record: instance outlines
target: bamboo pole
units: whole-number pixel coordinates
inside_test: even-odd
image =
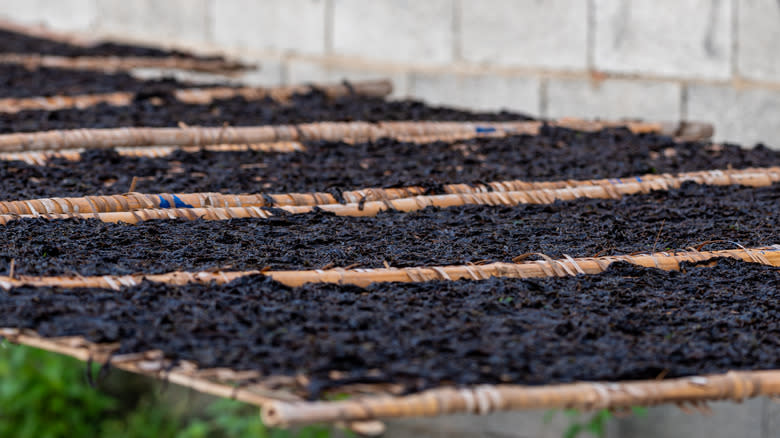
[[[9,64],[22,65],[31,69],[43,67],[66,69],[110,71],[108,72],[146,68],[184,70],[208,73],[223,74],[232,74],[251,69],[255,67],[234,61],[222,60],[189,58],[174,56],[167,57],[115,56],[86,56],[70,57],[51,55],[27,54],[0,54],[0,64]]]
[[[124,128],[61,130],[0,135],[0,152],[15,152],[85,148],[92,149],[135,146],[200,146],[225,143],[236,144],[259,143],[283,141],[338,141],[342,140],[363,141],[373,141],[384,137],[409,138],[439,136],[460,136],[469,137],[523,134],[536,135],[545,122],[533,121],[503,122],[326,122],[291,125],[276,125],[245,127],[201,127],[155,128],[140,127]],[[634,132],[665,132],[673,128],[677,131],[681,124],[626,122],[590,122],[568,119],[562,119],[548,124],[582,130],[591,131],[611,126],[626,126]]]
[[[532,409],[557,409],[561,408],[585,410],[610,409],[625,409],[635,406],[650,406],[666,403],[696,403],[706,401],[729,400],[740,402],[746,399],[761,396],[780,396],[780,370],[763,371],[731,371],[727,373],[662,380],[649,380],[618,382],[586,382],[538,386],[510,385],[482,385],[464,388],[444,387],[400,397],[387,396],[367,397],[331,402],[287,402],[275,401],[264,405],[262,416],[264,424],[274,427],[343,421],[361,421],[396,418],[434,416],[454,414],[487,414],[493,412]]]
[[[392,83],[388,80],[374,80],[349,83],[283,86],[277,87],[224,87],[192,88],[173,90],[173,95],[180,101],[191,104],[204,104],[220,99],[227,99],[235,97],[242,97],[249,100],[258,100],[266,98],[270,98],[280,102],[287,102],[296,94],[304,94],[319,89],[331,98],[343,97],[354,93],[358,95],[374,97],[384,97],[392,93]],[[130,105],[137,94],[130,92],[113,92],[111,93],[88,94],[68,96],[64,95],[21,98],[6,98],[0,99],[0,112],[14,113],[26,110],[56,110],[66,108],[84,108],[104,103],[116,106]]]
[[[463,279],[482,280],[494,277],[523,278],[535,278],[555,276],[565,277],[581,274],[597,274],[603,272],[614,262],[622,261],[645,267],[667,270],[679,270],[681,262],[699,262],[721,257],[725,257],[772,266],[780,266],[780,244],[768,247],[710,251],[699,251],[692,248],[685,251],[632,255],[553,259],[543,256],[543,260],[523,261],[516,263],[493,263],[481,265],[458,265],[425,267],[361,269],[340,269],[289,271],[273,271],[177,272],[158,274],[141,274],[118,276],[60,276],[44,277],[19,275],[0,277],[0,287],[7,290],[20,286],[78,288],[100,288],[118,290],[123,287],[136,286],[145,280],[160,283],[178,285],[193,283],[211,283],[224,284],[244,276],[262,274],[290,287],[295,287],[310,283],[349,284],[364,287],[372,283],[395,282],[451,281]]]
[[[445,194],[460,194],[518,192],[526,191],[535,194],[529,197],[529,202],[546,202],[550,200],[570,200],[580,196],[612,198],[618,198],[624,195],[676,188],[687,181],[711,185],[732,185],[736,184],[755,187],[767,186],[780,181],[780,167],[737,169],[688,172],[676,174],[652,174],[623,178],[529,182],[518,180],[493,182],[482,184],[450,184],[443,186]],[[316,193],[257,194],[186,193],[170,194],[165,193],[155,194],[129,193],[117,195],[38,199],[15,201],[0,201],[0,214],[30,215],[51,214],[123,212],[147,209],[182,207],[209,208],[288,206],[308,206],[338,204],[339,200],[333,194],[322,192]],[[424,195],[425,187],[411,186],[402,188],[369,188],[343,192],[341,197],[349,203],[390,201]]]

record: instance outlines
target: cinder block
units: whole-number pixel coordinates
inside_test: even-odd
[[[98,31],[112,35],[128,36],[145,40],[153,40],[157,38],[174,40],[178,42],[206,42],[209,38],[208,15],[208,0],[135,0],[131,1],[121,0],[96,0],[98,16],[96,26]]]
[[[738,71],[742,76],[753,79],[773,81],[780,81],[780,3],[775,0],[740,0],[738,7],[738,49],[737,53]]]
[[[690,87],[688,91],[687,114],[689,119],[714,122],[715,128],[715,140],[739,142],[747,146],[762,142],[771,147],[780,148],[780,92],[758,88],[742,89],[735,89],[728,86],[700,85],[695,85]]]
[[[584,79],[550,79],[547,91],[547,116],[551,117],[618,118],[637,118],[675,121],[680,119],[681,95],[681,87],[678,83],[670,82],[612,79],[597,82]]]
[[[498,413],[482,416],[455,415],[436,418],[406,419],[387,422],[387,431],[382,437],[387,438],[404,438],[408,437],[423,438],[461,438],[482,437],[505,438],[558,438],[562,436],[571,419],[560,413],[552,416],[549,422],[545,422],[545,412],[538,411],[512,412]]]
[[[214,2],[212,23],[215,43],[222,45],[255,49],[286,51],[308,54],[322,54],[325,49],[325,0],[220,0]]]
[[[775,400],[765,399],[764,408],[764,438],[780,438],[780,401]]]
[[[762,438],[762,413],[763,399],[758,398],[745,401],[741,404],[730,402],[717,402],[709,404],[712,410],[712,415],[705,415],[698,413],[687,414],[675,407],[666,405],[649,409],[647,416],[642,417],[636,416],[611,420],[615,423],[610,428],[610,437],[657,438],[731,438],[735,437],[746,438]]]
[[[461,9],[460,13],[461,47],[463,58],[468,61],[482,63],[568,69],[585,69],[587,65],[587,38],[588,2],[580,0],[548,0],[544,1],[526,0],[460,1]]]
[[[540,95],[539,78],[490,75],[413,73],[410,80],[410,94],[414,97],[423,99],[432,104],[443,104],[478,110],[492,110],[507,109],[525,112],[535,115],[539,113]]]
[[[242,83],[257,86],[275,86],[280,85],[284,82],[283,68],[284,70],[282,59],[271,57],[244,57],[240,60],[261,66],[258,70],[251,71],[244,73],[236,79]]]
[[[302,60],[292,60],[287,63],[287,71],[286,84],[299,84],[315,82],[324,82],[355,81],[379,79],[390,79],[393,84],[393,92],[390,97],[403,97],[407,95],[408,89],[408,75],[402,71],[375,70],[344,65],[328,65],[314,61]]]
[[[0,15],[4,18],[27,24],[43,24],[55,30],[72,31],[85,31],[93,24],[96,17],[96,10],[93,1],[89,0],[0,0]]]
[[[639,73],[687,77],[715,78],[724,79],[730,76],[732,32],[732,6],[729,0],[595,0],[595,37],[594,60],[596,69],[614,72]]]
[[[453,44],[453,0],[428,0],[424,1],[412,0],[333,0],[333,49],[335,54],[361,57],[390,62],[419,63],[419,64],[444,63],[452,60]]]

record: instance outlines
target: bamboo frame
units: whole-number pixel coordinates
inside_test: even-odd
[[[574,408],[583,410],[616,409],[669,403],[698,405],[710,400],[730,400],[739,401],[756,396],[780,396],[780,370],[741,371],[664,380],[649,380],[621,382],[584,382],[538,386],[529,386],[508,384],[475,386],[463,388],[441,387],[406,396],[397,396],[404,389],[393,384],[338,388],[339,392],[355,395],[354,399],[331,402],[303,402],[305,376],[260,376],[258,372],[223,369],[198,370],[196,364],[185,362],[173,367],[160,350],[113,356],[118,344],[93,344],[80,337],[45,339],[31,331],[11,328],[0,329],[0,335],[13,342],[72,356],[84,361],[93,360],[104,362],[110,358],[112,366],[129,371],[167,380],[206,393],[239,400],[259,406],[265,424],[272,426],[286,426],[325,422],[345,424],[357,430],[382,431],[382,426],[371,422],[379,419],[457,414],[486,414],[491,412],[530,409]],[[672,269],[684,260],[701,260],[725,256],[780,266],[780,245],[764,249],[702,252],[694,251],[672,255],[661,253],[651,255],[614,257],[612,261],[625,260],[644,265]],[[593,266],[585,266],[586,259],[568,259],[555,261],[549,260],[526,262],[520,265],[547,265],[542,275],[572,275]],[[595,263],[595,270],[605,270],[605,263]],[[437,272],[438,278],[444,278],[444,274]]]
[[[364,287],[372,283],[387,282],[419,282],[439,280],[447,281],[464,279],[481,280],[493,277],[532,278],[555,276],[565,277],[581,274],[597,274],[603,272],[614,262],[621,261],[641,266],[666,270],[679,270],[680,262],[698,262],[720,257],[726,257],[773,266],[780,266],[780,245],[759,248],[710,251],[701,251],[691,248],[685,251],[630,255],[553,259],[542,255],[543,260],[508,263],[500,262],[481,265],[460,265],[401,268],[307,270],[299,271],[275,271],[173,272],[161,274],[141,274],[118,276],[64,276],[44,277],[17,275],[13,277],[0,276],[0,287],[7,290],[22,286],[77,288],[100,288],[118,290],[122,287],[136,286],[145,280],[160,283],[180,285],[190,283],[216,283],[223,284],[248,275],[264,274],[285,285],[295,287],[310,283],[349,284]]]
[[[440,136],[469,138],[483,136],[526,134],[535,135],[545,123],[578,130],[593,131],[612,126],[625,126],[635,132],[684,133],[694,127],[698,130],[712,130],[711,125],[691,122],[682,123],[642,122],[592,122],[573,119],[562,119],[552,122],[529,121],[509,122],[326,122],[291,125],[276,125],[245,127],[201,127],[155,128],[140,127],[124,128],[60,130],[26,133],[0,134],[0,152],[15,152],[72,149],[100,149],[118,147],[163,145],[170,146],[202,146],[214,144],[246,144],[285,141],[315,141],[319,140],[334,141],[346,140],[359,141],[372,141],[385,137],[404,139],[422,137]]]
[[[169,57],[113,56],[86,56],[70,57],[51,55],[27,54],[0,54],[0,64],[9,64],[22,65],[31,69],[43,67],[66,69],[106,71],[110,72],[145,68],[183,70],[228,75],[256,68],[236,61],[189,58],[174,56]]]
[[[780,181],[780,166],[764,168],[752,168],[740,170],[719,170],[688,172],[676,174],[651,174],[624,178],[530,182],[520,180],[491,182],[484,184],[450,184],[443,186],[446,194],[494,193],[524,191],[536,194],[530,198],[530,202],[544,202],[562,199],[569,200],[581,196],[591,197],[618,198],[624,195],[676,188],[687,181],[711,185],[731,185],[736,184],[755,187],[767,186]],[[153,194],[131,193],[116,195],[58,198],[49,198],[15,201],[0,201],[0,214],[29,215],[52,214],[121,212],[189,205],[195,208],[228,207],[307,206],[339,204],[339,200],[331,193],[317,193],[257,194],[186,193],[170,194],[165,193]],[[342,197],[349,204],[386,201],[422,196],[427,190],[423,187],[411,186],[402,188],[368,188],[343,192]]]
[[[218,99],[226,99],[234,97],[242,97],[249,100],[258,100],[266,98],[270,98],[280,102],[288,102],[293,95],[306,93],[319,89],[332,99],[353,94],[372,97],[385,97],[392,92],[392,84],[390,80],[383,80],[361,81],[348,84],[339,83],[272,87],[219,87],[178,89],[173,91],[175,98],[183,102],[193,104],[200,104],[209,103]],[[130,105],[137,93],[127,92],[113,92],[111,93],[89,94],[68,96],[64,95],[21,98],[6,98],[0,99],[0,112],[13,113],[26,110],[56,110],[66,108],[83,108],[103,103],[118,106]]]

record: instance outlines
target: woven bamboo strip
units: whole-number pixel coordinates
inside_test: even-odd
[[[321,91],[331,98],[337,98],[354,93],[360,95],[376,97],[384,97],[392,92],[392,83],[388,80],[376,80],[342,84],[300,85],[276,87],[243,87],[239,88],[221,87],[183,89],[173,91],[174,96],[179,100],[186,103],[197,104],[209,103],[218,99],[226,99],[234,97],[242,97],[249,100],[258,100],[266,98],[271,98],[280,102],[287,102],[293,95],[307,93],[316,89]],[[65,96],[58,96],[19,98],[8,98],[0,99],[0,112],[6,112],[13,113],[25,110],[54,110],[66,108],[83,108],[103,103],[118,106],[129,105],[135,97],[135,93],[127,92],[108,93]]]
[[[653,380],[618,382],[591,382],[538,386],[506,385],[483,385],[466,388],[444,387],[402,397],[383,396],[362,398],[333,402],[273,402],[265,405],[262,414],[264,424],[274,427],[324,422],[329,423],[340,421],[360,421],[407,417],[434,416],[452,414],[487,414],[491,412],[531,409],[556,409],[560,408],[590,410],[609,408],[614,409],[625,409],[635,406],[650,406],[665,403],[696,403],[705,401],[730,400],[739,402],[746,399],[761,396],[780,396],[780,370],[765,371],[732,371],[727,373],[662,380]]]
[[[530,278],[584,274],[597,274],[605,271],[612,262],[623,261],[646,267],[652,267],[667,270],[679,270],[680,263],[703,261],[718,257],[726,257],[774,266],[780,266],[780,245],[759,248],[710,251],[698,251],[693,249],[671,253],[663,252],[648,254],[577,258],[549,259],[511,263],[493,263],[481,265],[459,265],[432,267],[361,269],[339,269],[296,271],[267,271],[262,273],[285,285],[294,287],[309,283],[330,283],[363,286],[379,282],[413,282],[468,279],[479,280],[495,277]],[[169,284],[205,283],[214,282],[223,284],[244,276],[260,274],[257,270],[247,271],[207,272],[174,272],[162,274],[143,274],[119,276],[36,277],[28,276],[0,277],[0,286],[6,290],[22,286],[75,288],[79,287],[113,289],[138,285],[144,280]]]
[[[407,138],[441,136],[491,136],[497,133],[514,134],[537,134],[544,123],[536,121],[514,122],[326,122],[290,125],[243,127],[201,127],[155,128],[138,127],[130,128],[60,130],[0,135],[0,152],[14,152],[86,148],[91,149],[133,146],[200,146],[225,143],[238,144],[290,141],[324,140],[329,141],[351,140],[356,141],[373,141],[383,137]],[[549,124],[591,131],[610,126],[626,126],[636,132],[661,132],[672,127],[676,131],[680,124],[625,122],[590,122],[568,119],[563,119]]]
[[[0,64],[12,64],[23,65],[30,69],[42,67],[83,70],[112,71],[118,71],[142,68],[169,69],[193,71],[220,74],[232,74],[253,68],[254,67],[233,61],[176,57],[145,57],[129,56],[125,57],[103,56],[89,56],[69,57],[50,55],[24,54],[0,54]]]
[[[115,149],[119,155],[129,157],[140,157],[157,158],[169,156],[176,150],[193,153],[202,150],[218,152],[241,151],[276,152],[282,153],[304,151],[305,149],[302,143],[295,141],[281,141],[275,142],[248,144],[221,144],[202,146],[192,146],[178,147],[168,146],[146,147],[119,147]],[[21,161],[32,165],[45,166],[50,159],[63,159],[73,161],[80,161],[83,149],[65,149],[57,151],[21,152],[0,153],[0,160],[11,161]]]
[[[124,212],[136,210],[188,206],[196,208],[211,208],[283,206],[306,206],[338,204],[339,200],[331,193],[246,194],[195,193],[159,194],[128,193],[119,195],[35,199],[19,201],[0,201],[0,214],[31,215],[46,214]],[[730,185],[737,184],[756,187],[767,186],[780,181],[780,167],[769,167],[738,170],[719,170],[691,172],[675,174],[653,174],[635,177],[578,181],[574,180],[541,182],[503,181],[472,185],[462,184],[444,185],[444,191],[449,194],[467,194],[493,192],[538,191],[543,195],[531,196],[530,201],[544,202],[549,199],[573,199],[578,196],[617,198],[624,195],[655,190],[666,190],[679,187],[683,182],[690,181],[711,185]],[[389,201],[423,195],[427,189],[421,187],[412,187],[386,189],[372,188],[343,192],[342,197],[349,203]]]

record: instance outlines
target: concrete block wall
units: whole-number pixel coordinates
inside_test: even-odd
[[[760,142],[780,148],[780,0],[765,0],[0,0],[0,17],[98,36],[209,51],[223,51],[262,64],[262,70],[247,75],[247,81],[262,85],[386,77],[394,79],[396,96],[417,96],[432,102],[480,109],[513,109],[547,117],[643,117],[653,119],[701,119],[716,123],[716,138],[750,145]],[[780,438],[780,405],[763,398],[741,404],[717,403],[713,417],[685,416],[669,406],[651,409],[648,418],[631,418],[612,422],[608,437],[733,437]],[[519,413],[477,419],[469,417],[393,422],[389,436],[560,436],[567,423],[560,419],[547,426],[539,413]]]
[[[223,50],[263,64],[263,70],[247,76],[252,83],[272,85],[297,82],[389,77],[396,82],[396,96],[418,96],[437,103],[483,109],[513,109],[542,116],[637,117],[660,119],[704,119],[716,123],[716,138],[751,145],[760,142],[780,148],[780,2],[773,0],[331,0],[0,0],[0,16],[30,23],[43,23],[59,29],[202,50]]]

